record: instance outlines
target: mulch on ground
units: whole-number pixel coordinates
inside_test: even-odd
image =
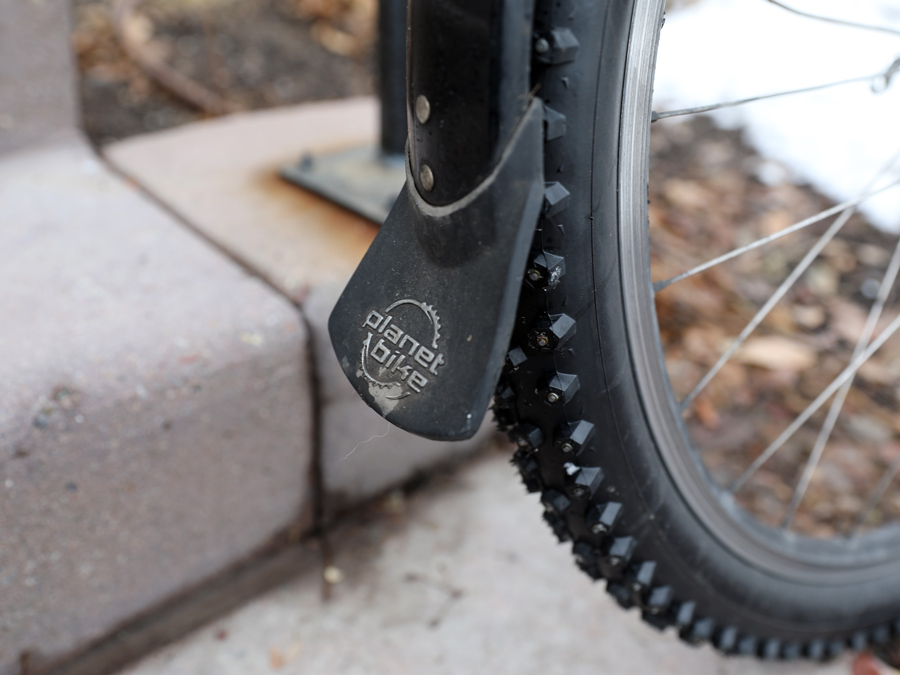
[[[695,445],[712,475],[721,486],[729,486],[848,365],[897,240],[877,230],[858,215],[851,219],[696,400],[686,418]],[[666,279],[735,248],[780,231],[834,204],[809,186],[792,182],[786,170],[759,156],[743,142],[739,132],[717,129],[709,119],[699,118],[691,122],[655,127],[652,138],[650,196],[650,237],[654,280]],[[656,299],[666,363],[674,392],[679,400],[690,392],[835,219],[830,219],[661,290]],[[793,524],[795,531],[824,536],[850,528],[882,476],[900,462],[898,390],[900,371],[900,342],[891,340],[860,370]],[[827,414],[830,400],[779,450],[738,494],[738,501],[774,527],[779,525]],[[900,515],[900,493],[895,484],[866,522],[872,526]],[[893,292],[875,334],[898,315],[900,307]]]
[[[136,4],[128,20],[118,29],[147,56],[161,61],[200,87],[223,99],[231,110],[248,110],[374,93],[373,67],[376,11],[375,0],[147,0]],[[80,68],[84,123],[90,139],[101,145],[135,134],[155,131],[211,116],[208,112],[189,104],[155,81],[128,56],[117,36],[114,18],[115,0],[75,0],[75,27],[73,42]]]

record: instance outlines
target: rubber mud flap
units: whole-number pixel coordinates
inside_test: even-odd
[[[408,174],[406,186],[367,253],[345,289],[329,319],[329,333],[342,369],[364,401],[390,422],[407,431],[433,439],[459,440],[471,437],[480,426],[503,365],[512,329],[526,262],[543,201],[542,102],[533,99],[493,172],[467,196],[447,206],[435,207],[422,200]]]

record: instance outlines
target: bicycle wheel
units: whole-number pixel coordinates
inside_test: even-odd
[[[651,277],[648,231],[648,157],[653,72],[664,7],[663,0],[601,1],[537,1],[533,82],[547,106],[545,156],[547,197],[521,296],[518,321],[494,405],[495,418],[519,447],[513,458],[529,491],[540,492],[546,520],[560,541],[571,541],[576,563],[594,579],[606,579],[607,589],[624,608],[638,607],[647,622],[660,629],[672,626],[690,643],[709,641],[722,651],[770,658],[825,657],[890,641],[900,630],[900,527],[887,526],[849,536],[812,537],[767,524],[741,506],[731,492],[719,486],[696,449],[666,369]]]

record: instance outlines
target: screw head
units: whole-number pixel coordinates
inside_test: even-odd
[[[586,491],[584,487],[578,486],[573,489],[573,494],[577,497],[581,497],[585,495]]]
[[[555,403],[559,401],[560,399],[559,395],[555,392],[550,391],[552,392],[547,393],[546,400],[551,403]]]
[[[419,175],[420,183],[425,190],[429,192],[433,190],[434,186],[434,176],[430,167],[426,164],[422,164],[420,168]]]
[[[539,281],[543,277],[540,271],[536,269],[531,269],[527,271],[527,276],[530,281],[535,282]]]
[[[568,441],[565,441],[560,447],[563,453],[570,453],[574,451],[574,447],[572,443]]]
[[[537,345],[541,347],[547,347],[550,343],[549,337],[544,333],[539,333],[536,338]]]
[[[597,535],[606,534],[608,529],[603,525],[599,523],[595,523],[590,528],[592,533]]]
[[[431,111],[430,102],[425,95],[420,95],[416,98],[415,105],[415,114],[420,124],[424,124],[429,120]]]
[[[539,38],[535,43],[535,51],[539,54],[545,54],[549,51],[550,47],[549,42],[544,38]]]

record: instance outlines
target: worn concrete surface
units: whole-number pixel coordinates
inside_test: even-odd
[[[73,61],[69,45],[71,3],[60,0],[0,0],[0,153],[32,143],[59,137],[77,130],[79,117]]]
[[[312,395],[307,371],[306,334],[298,312],[279,295],[229,261],[122,180],[112,175],[82,142],[75,141],[6,155],[0,161],[0,507],[0,674],[18,673],[19,654],[29,650],[34,667],[98,638],[120,623],[255,551],[283,528],[308,522]]]
[[[106,147],[106,157],[125,174],[133,178],[192,225],[281,290],[288,297],[301,301],[309,287],[347,278],[355,268],[378,229],[368,221],[279,179],[278,170],[310,151],[323,151],[372,141],[377,131],[378,113],[375,100],[366,98],[306,104],[287,108],[243,114],[197,123],[158,133],[135,137]]]
[[[670,633],[662,634],[643,624],[634,612],[624,613],[598,585],[576,569],[567,546],[557,544],[542,519],[536,495],[526,495],[504,455],[494,453],[404,501],[395,494],[384,501],[377,516],[343,528],[333,535],[334,564],[343,577],[325,602],[319,575],[310,575],[266,595],[127,670],[121,675],[293,675],[414,674],[451,675],[488,673],[498,675],[690,673],[696,675],[848,674],[850,666],[845,659],[828,665],[765,663],[719,656],[709,648],[689,648]]]
[[[495,432],[489,412],[479,432],[470,440],[458,442],[439,442],[423,439],[393,427],[362,402],[345,376],[331,346],[327,329],[327,320],[345,284],[333,283],[312,288],[303,307],[310,329],[318,373],[322,452],[322,468],[326,497],[326,510],[330,514],[379,492],[437,464],[458,459],[481,448]]]

